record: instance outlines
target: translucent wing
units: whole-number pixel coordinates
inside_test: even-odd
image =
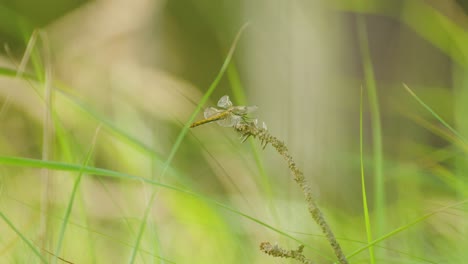
[[[220,110],[213,107],[209,107],[205,109],[204,113],[204,117],[207,119],[219,114],[224,111],[222,110]]]
[[[232,102],[230,100],[228,95],[224,95],[224,96],[220,98],[217,104],[217,106],[222,108],[226,109],[233,106]]]
[[[236,115],[230,114],[227,117],[218,121],[217,120],[217,124],[223,127],[231,127],[236,125],[241,121],[241,117]]]
[[[233,111],[234,114],[238,115],[242,115],[250,113],[255,111],[259,108],[256,106],[235,106],[232,111]]]
[[[253,106],[243,106],[247,109],[246,110],[245,109],[246,113],[251,113],[257,110],[259,108],[255,105]]]

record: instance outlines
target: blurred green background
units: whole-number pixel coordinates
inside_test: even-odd
[[[350,263],[464,263],[468,257],[468,224],[466,199],[468,194],[468,27],[467,6],[465,1],[379,0],[335,1],[216,1],[212,0],[60,1],[0,0],[0,225],[0,263],[299,263],[293,260],[273,258],[259,251],[259,244],[266,240],[292,250],[304,243],[304,255],[318,263],[331,263],[336,260],[328,243],[307,212],[306,204],[283,159],[268,145],[264,151],[253,138],[242,144],[234,130],[213,124],[187,129],[199,103],[209,97],[203,108],[215,105],[219,98],[227,93],[236,105],[258,105],[255,116],[266,123],[271,134],[283,140],[308,181]],[[362,172],[365,179],[367,206],[363,204]],[[232,46],[236,34],[248,22],[236,46]],[[225,59],[230,48],[236,48],[231,61]],[[230,62],[226,72],[220,71],[225,62]],[[203,119],[202,109],[194,119]]]

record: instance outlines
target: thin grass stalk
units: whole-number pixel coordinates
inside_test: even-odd
[[[302,171],[298,169],[295,162],[289,152],[285,144],[277,138],[268,133],[267,128],[258,128],[254,123],[240,122],[233,128],[244,136],[244,140],[251,136],[260,140],[264,148],[269,144],[276,149],[276,150],[284,159],[287,163],[293,177],[294,181],[298,184],[302,191],[306,201],[309,213],[310,213],[313,219],[318,225],[328,241],[340,263],[344,264],[348,263],[347,259],[342,250],[340,245],[336,239],[335,236],[330,227],[325,219],[323,214],[317,205],[310,186],[307,182]]]
[[[205,102],[206,102],[211,94],[217,86],[226,71],[231,60],[238,42],[243,32],[249,24],[245,23],[241,28],[237,34],[233,42],[221,68],[218,74],[210,86],[208,90],[202,99],[197,106],[196,110],[194,112],[187,123],[182,129],[177,138],[166,161],[163,166],[161,174],[161,180],[165,176],[176,153],[181,144],[183,139],[188,132],[189,124],[193,121]],[[128,263],[134,263],[136,256],[140,246],[143,234],[146,228],[147,222],[148,217],[154,201],[157,195],[158,191],[156,188],[152,192],[145,209],[141,224],[140,225],[135,243]]]
[[[43,46],[45,69],[43,82],[44,92],[44,104],[45,104],[43,116],[42,154],[42,161],[47,161],[51,158],[53,132],[52,123],[52,88],[51,81],[52,77],[50,52],[48,40],[45,34],[40,32],[39,30],[35,30],[31,37],[31,41],[28,45],[34,46],[39,35],[42,41]],[[39,237],[42,242],[42,248],[48,248],[47,244],[49,233],[49,225],[48,216],[50,208],[50,173],[48,169],[44,168],[41,171],[42,190],[41,205],[43,209],[41,215]],[[39,58],[32,53],[33,62],[37,69],[39,68]],[[37,70],[38,75],[40,80],[40,71]]]
[[[373,238],[372,233],[371,223],[369,215],[369,209],[367,201],[367,196],[365,180],[364,171],[364,164],[363,141],[363,89],[361,86],[360,109],[360,158],[361,180],[362,198],[365,223],[367,239],[368,244],[372,243]],[[374,246],[369,246],[369,251],[370,263],[374,264],[375,262]]]
[[[59,233],[59,237],[55,253],[55,258],[54,263],[57,263],[63,245],[63,241],[65,237],[66,228],[70,218],[74,203],[81,181],[83,174],[84,168],[88,165],[94,151],[94,148],[96,144],[97,137],[100,131],[101,125],[99,125],[96,130],[89,149],[82,166],[79,171],[78,176],[75,181],[64,217]]]
[[[357,25],[358,37],[363,66],[364,74],[370,107],[372,132],[374,174],[375,180],[374,187],[375,193],[374,204],[376,229],[376,233],[379,235],[383,234],[386,224],[385,198],[386,196],[385,183],[383,171],[383,166],[384,160],[383,155],[382,124],[375,77],[374,71],[369,48],[368,41],[367,31],[364,17],[358,15],[357,20]]]
[[[28,239],[24,234],[20,232],[20,230],[16,228],[12,221],[10,221],[3,213],[1,209],[0,211],[0,218],[2,218],[7,225],[18,235],[29,248],[31,248],[32,252],[39,258],[41,262],[47,264],[48,262],[46,258],[40,253],[38,249],[33,243],[33,242]]]

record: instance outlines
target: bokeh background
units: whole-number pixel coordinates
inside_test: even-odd
[[[210,123],[187,131],[192,116],[205,95],[210,97],[204,107],[212,106],[226,93],[236,105],[258,105],[255,116],[267,124],[269,132],[284,141],[310,183],[318,202],[351,263],[463,263],[468,257],[467,185],[468,89],[468,7],[465,1],[381,0],[343,1],[294,1],[134,0],[60,1],[0,0],[0,160],[0,263],[87,263],[298,263],[262,254],[258,245],[265,240],[291,250],[304,243],[304,254],[316,263],[332,263],[335,259],[329,245],[308,214],[306,204],[283,159],[268,145],[264,151],[253,138],[242,144],[234,130]],[[236,50],[220,82],[213,86],[231,47]],[[364,206],[361,172],[364,176],[368,206]],[[246,23],[236,47],[232,46],[236,35]],[[370,215],[367,225],[364,213],[367,209]],[[204,118],[201,110],[195,120]]]

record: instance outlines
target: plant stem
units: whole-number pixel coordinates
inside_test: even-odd
[[[319,226],[333,249],[336,256],[341,264],[347,264],[348,262],[330,227],[324,217],[323,214],[317,205],[313,196],[312,191],[305,178],[303,173],[297,167],[285,144],[277,138],[269,134],[267,130],[263,128],[259,128],[254,124],[241,122],[234,127],[237,131],[243,135],[245,139],[251,136],[259,139],[264,148],[269,142],[286,161],[290,170],[294,180],[299,186],[304,194],[309,212],[314,220]]]

